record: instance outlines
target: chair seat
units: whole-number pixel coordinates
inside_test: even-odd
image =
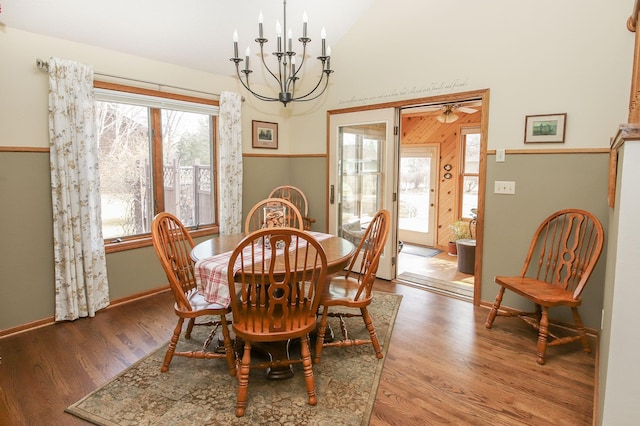
[[[347,306],[357,308],[371,304],[371,297],[366,297],[366,294],[362,294],[359,300],[355,300],[356,295],[360,288],[360,284],[357,279],[351,277],[339,276],[331,277],[330,283],[326,286],[321,299],[321,305],[326,306]]]
[[[515,276],[496,276],[494,281],[498,284],[514,292],[531,300],[535,303],[540,305],[549,307],[556,306],[578,306],[582,303],[580,299],[574,299],[572,292],[551,284],[531,278]]]
[[[217,310],[226,309],[227,307],[223,305],[216,303],[210,303],[205,300],[203,295],[196,290],[197,289],[193,289],[186,294],[188,300],[191,306],[194,311],[209,310]]]

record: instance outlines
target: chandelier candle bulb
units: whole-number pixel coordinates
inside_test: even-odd
[[[259,14],[258,20],[259,26],[259,38],[263,38],[263,15],[261,11]]]
[[[277,45],[277,52],[281,52],[282,48],[282,33],[281,26],[279,21],[276,21],[276,25]]]
[[[234,50],[234,58],[238,58],[238,34],[236,29],[233,34]]]
[[[307,31],[308,17],[306,11],[304,11],[302,21],[303,19],[303,33],[302,37],[305,38],[307,38]]]
[[[289,28],[288,33],[288,52],[292,52],[293,51],[292,44],[292,32],[291,28]]]
[[[321,38],[322,56],[326,56],[326,31],[324,27],[323,27],[321,31]]]

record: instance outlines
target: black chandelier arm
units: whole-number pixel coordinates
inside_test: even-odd
[[[334,71],[330,70],[324,70],[324,60],[323,63],[323,70],[320,78],[314,88],[308,92],[304,95],[297,97],[296,100],[304,101],[305,100],[311,100],[315,99],[325,91],[328,84],[330,73]],[[313,94],[321,85],[323,80],[325,80],[325,85],[320,94],[312,98],[305,99]],[[324,78],[326,74],[326,79]]]
[[[242,85],[252,94],[257,98],[261,100],[271,102],[280,100],[277,98],[273,98],[262,95],[254,91],[250,88],[249,81],[249,73],[251,73],[251,70],[246,70],[240,71],[238,64],[239,60],[236,64],[236,69],[238,78]],[[246,84],[243,80],[240,74],[240,72],[245,73]]]
[[[280,84],[280,80],[269,67],[265,61],[265,57],[263,43],[260,43],[260,55],[261,61],[264,67],[279,85]],[[278,56],[278,65],[279,73],[281,72],[280,69],[281,58],[282,57]],[[274,55],[278,54],[274,51]]]
[[[322,95],[326,90],[328,86],[329,79],[329,75],[326,71],[322,73],[327,75],[327,79],[326,77],[324,86],[321,91],[314,96],[310,98],[307,98],[311,95],[316,91],[322,81],[322,77],[319,81],[315,88],[306,94],[302,96],[292,99],[292,101],[302,102],[311,101],[316,99]]]

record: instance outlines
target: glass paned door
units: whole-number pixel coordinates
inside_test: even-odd
[[[360,237],[377,211],[381,209],[387,209],[393,212],[393,197],[395,193],[394,168],[394,109],[386,109],[353,113],[332,115],[330,119],[330,198],[329,221],[330,232],[347,239],[358,245]],[[390,248],[395,246],[395,223],[392,219],[390,234],[378,268],[378,277],[386,279],[395,278],[394,259],[398,251]]]
[[[419,147],[401,147],[399,199],[398,210],[398,236],[399,240],[410,243],[427,246],[434,246],[435,209],[436,191],[437,147],[431,146],[421,146]]]

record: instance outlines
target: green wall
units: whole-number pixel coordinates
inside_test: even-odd
[[[494,156],[488,156],[486,204],[485,211],[482,286],[481,300],[493,302],[499,287],[493,281],[494,275],[518,275],[533,234],[542,220],[555,211],[567,208],[580,208],[591,212],[599,218],[605,230],[605,249],[583,294],[583,303],[580,311],[586,326],[599,329],[604,290],[606,250],[606,232],[608,224],[607,190],[608,176],[608,153],[588,154],[508,154],[504,163],[496,163]],[[529,310],[534,306],[515,294],[507,292],[503,301],[504,306]],[[516,181],[516,195],[493,194],[493,182],[497,181]],[[569,309],[556,308],[549,311],[552,318],[572,322]]]
[[[518,274],[532,234],[541,220],[553,211],[569,207],[578,207],[591,211],[599,217],[606,231],[608,223],[607,193],[608,153],[596,154],[508,154],[505,163],[495,163],[493,155],[488,157],[482,285],[481,300],[492,302],[498,288],[493,282],[494,275]],[[0,239],[0,331],[51,317],[54,313],[54,277],[52,244],[51,203],[48,153],[1,152],[0,157]],[[310,215],[316,219],[314,230],[326,230],[326,156],[297,157],[244,157],[243,211],[247,211],[254,203],[267,196],[273,187],[284,184],[298,185],[310,199]],[[107,263],[111,300],[118,299],[165,286],[166,279],[153,249],[149,247],[108,254]],[[606,252],[600,261],[584,294],[582,312],[587,327],[599,328],[602,305]],[[516,195],[495,195],[492,190],[494,180],[511,180],[516,182]],[[525,309],[529,307],[521,298],[507,293],[503,305]],[[552,318],[569,320],[568,312],[552,311]]]

